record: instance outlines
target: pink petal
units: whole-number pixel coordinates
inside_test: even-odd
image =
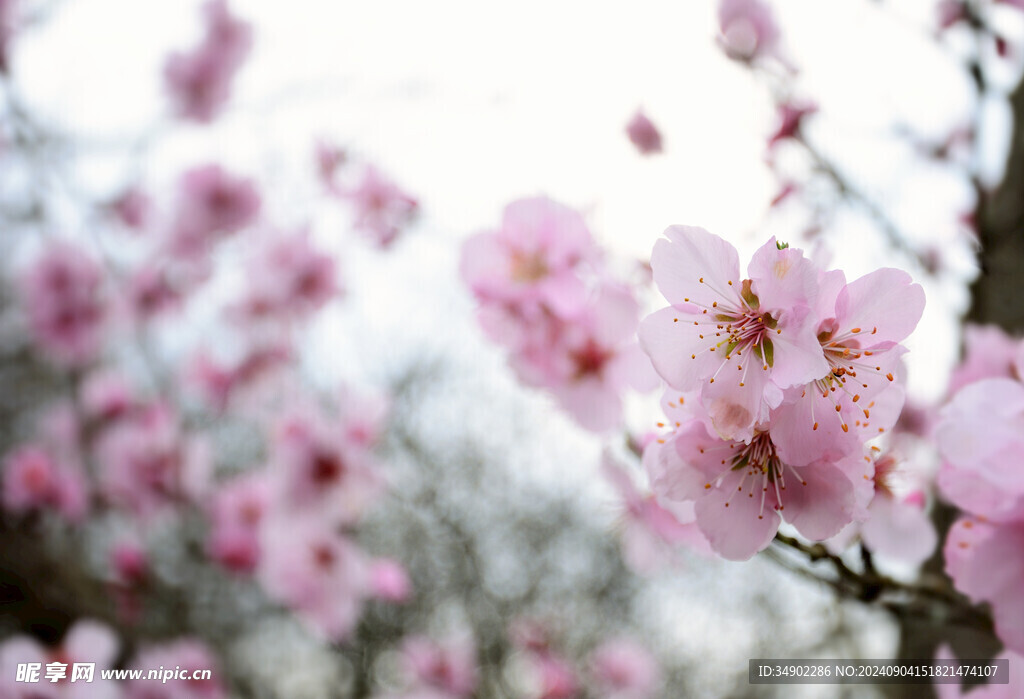
[[[854,504],[853,487],[848,477],[837,467],[828,463],[817,463],[799,469],[799,478],[790,478],[790,471],[785,474],[786,487],[781,497],[784,508],[782,516],[806,537],[815,540],[823,540],[835,535],[847,524],[851,522]]]
[[[738,254],[731,244],[701,228],[686,226],[672,226],[665,230],[668,241],[661,239],[656,242],[651,258],[654,279],[665,298],[672,304],[686,303],[687,299],[702,306],[711,307],[713,302],[721,300],[726,293],[738,304],[740,300],[738,289],[741,281]]]

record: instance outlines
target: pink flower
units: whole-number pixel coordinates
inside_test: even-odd
[[[108,369],[94,372],[84,380],[80,393],[80,404],[85,414],[90,418],[103,422],[112,421],[125,416],[139,405],[140,401],[128,379],[120,372]]]
[[[327,141],[321,140],[316,142],[315,151],[317,176],[327,191],[335,193],[339,191],[335,182],[336,172],[348,162],[348,155],[345,149]]]
[[[986,601],[991,605],[997,634],[1008,647],[1018,652],[1024,651],[1024,588],[1019,583],[1024,577],[1024,475],[1019,467],[1019,457],[1024,446],[1024,383],[1006,378],[991,378],[970,383],[959,391],[942,412],[936,431],[936,441],[946,462],[939,474],[938,483],[945,497],[969,513],[950,529],[944,549],[946,568],[956,587],[976,602]]]
[[[672,305],[642,320],[638,337],[658,373],[674,388],[684,392],[698,390],[714,429],[725,438],[751,440],[755,425],[767,419],[768,410],[781,404],[784,389],[813,381],[827,374],[830,368],[815,334],[816,324],[811,311],[817,295],[818,275],[815,266],[798,250],[777,246],[774,237],[756,252],[748,268],[749,279],[741,278],[737,252],[730,244],[700,228],[675,226],[665,230],[669,240],[658,240],[651,256],[655,282]]]
[[[400,603],[407,601],[412,594],[412,584],[404,567],[397,561],[390,559],[383,558],[374,560],[370,566],[370,593],[373,597],[387,602]]]
[[[379,440],[387,425],[392,402],[386,394],[367,391],[358,391],[348,386],[342,386],[339,391],[339,410],[341,422],[344,426],[345,438],[349,443],[361,448],[368,449],[374,446]]]
[[[598,290],[595,299],[576,317],[560,323],[560,329],[550,345],[528,348],[545,367],[547,376],[544,381],[562,407],[585,429],[600,432],[618,427],[622,419],[622,395],[626,389],[649,390],[657,386],[657,381],[647,359],[639,349],[634,339],[639,316],[639,307],[628,287],[607,283]],[[521,366],[521,362],[514,360],[514,366]]]
[[[68,242],[51,243],[43,254],[21,278],[22,300],[33,338],[54,361],[65,366],[80,366],[94,359],[102,345],[106,307],[101,294],[102,274],[99,266],[87,252]]]
[[[875,271],[847,284],[841,271],[821,274],[815,312],[816,335],[829,370],[807,384],[787,390],[784,401],[772,418],[773,438],[783,459],[796,466],[823,457],[835,459],[860,452],[864,442],[890,430],[894,426],[903,406],[905,394],[899,379],[902,373],[900,358],[906,351],[899,343],[911,333],[922,315],[925,301],[923,291],[904,271],[886,268]]]
[[[1018,358],[1024,350],[1024,341],[1012,337],[996,325],[982,326],[967,323],[964,328],[964,356],[961,362],[951,373],[949,385],[950,394],[955,393],[968,384],[982,379],[1003,377],[1008,378],[1024,378]]]
[[[538,314],[534,306],[543,306],[560,316],[569,316],[579,311],[586,299],[586,290],[577,272],[581,263],[596,256],[596,249],[592,237],[581,215],[574,210],[546,198],[516,200],[505,208],[501,227],[495,231],[477,234],[463,244],[460,274],[481,302],[515,304],[518,313],[527,316]]]
[[[271,472],[276,500],[287,509],[317,514],[328,522],[350,524],[358,520],[380,491],[382,483],[371,455],[365,450],[348,443],[336,425],[317,415],[296,415],[283,419],[277,426],[272,447]]]
[[[938,542],[938,537],[933,524],[925,509],[919,493],[901,499],[886,491],[876,489],[876,494],[868,508],[869,517],[861,526],[861,537],[868,549],[877,554],[915,566],[921,565],[932,555]]]
[[[957,506],[967,511],[994,521],[1024,521],[1024,473],[1019,467],[1019,456],[1024,450],[1024,384],[1010,379],[996,378],[978,381],[965,386],[942,411],[935,433],[936,442],[946,462],[939,473],[938,483],[944,495]]]
[[[182,638],[176,641],[145,647],[139,651],[127,665],[128,669],[142,670],[144,677],[151,670],[161,668],[166,672],[180,670],[184,677],[169,679],[165,682],[143,681],[125,683],[125,696],[129,699],[220,699],[227,696],[226,679],[213,652],[201,641],[189,638]],[[192,672],[209,670],[209,678],[192,678]]]
[[[440,641],[423,636],[411,636],[406,638],[402,645],[402,652],[408,674],[416,687],[436,691],[438,697],[447,697],[453,699],[472,696],[477,684],[476,650],[472,638],[459,636]],[[416,696],[414,691],[409,696]]]
[[[203,123],[211,122],[230,98],[232,80],[250,50],[252,38],[250,26],[231,15],[224,0],[210,0],[204,7],[206,33],[202,42],[189,53],[176,52],[169,57],[165,66],[164,77],[176,114],[182,118]]]
[[[761,58],[778,54],[779,31],[769,7],[759,0],[721,0],[719,4],[718,17],[721,34],[718,39],[718,43],[728,57],[735,60],[749,63]]]
[[[956,588],[967,595],[975,603],[988,602],[991,606],[996,633],[1009,649],[1019,653],[1024,652],[1024,588],[1021,584],[1024,576],[1024,520],[995,523],[968,516],[960,519],[950,529],[943,551],[946,563],[945,569],[953,580]]]
[[[647,155],[659,153],[663,151],[662,137],[655,124],[639,109],[626,127],[626,133],[633,144],[642,155]]]
[[[100,479],[102,492],[111,501],[140,515],[149,515],[197,498],[206,490],[209,474],[209,455],[205,443],[197,437],[184,436],[176,416],[167,405],[153,404],[130,419],[118,422],[100,435],[95,448],[96,459],[101,469]]]
[[[551,652],[533,654],[530,660],[530,665],[536,690],[529,694],[530,699],[572,699],[579,696],[580,684],[575,672],[569,662]]]
[[[258,578],[270,596],[290,608],[312,629],[331,641],[341,641],[348,637],[357,624],[363,601],[369,594],[367,563],[361,550],[334,530],[323,518],[305,513],[283,513],[275,511],[264,520],[260,536],[261,554],[258,566]]]
[[[768,148],[770,152],[781,141],[794,138],[798,136],[804,118],[819,111],[817,105],[812,103],[804,104],[792,102],[785,102],[778,105],[778,111],[779,123],[775,131],[768,139]]]
[[[79,522],[84,516],[88,506],[88,490],[84,475],[77,467],[57,462],[41,445],[29,444],[18,448],[5,458],[3,474],[3,505],[9,512],[20,513],[53,510],[70,522]]]
[[[109,204],[110,209],[113,213],[125,227],[136,231],[144,229],[147,225],[152,215],[152,201],[140,188],[132,187],[127,189]]]
[[[144,322],[164,313],[178,309],[182,302],[182,293],[176,288],[166,270],[158,264],[148,263],[140,266],[133,272],[128,282],[127,296],[129,317],[137,322]]]
[[[412,223],[420,210],[417,200],[402,190],[373,167],[367,167],[364,172],[362,181],[355,189],[345,194],[351,201],[355,209],[354,227],[382,249],[390,247],[404,229]]]
[[[822,540],[833,536],[855,518],[859,489],[873,487],[870,479],[863,479],[864,463],[858,454],[836,462],[822,459],[796,468],[781,459],[769,431],[757,430],[748,444],[711,436],[702,420],[684,419],[671,435],[647,446],[654,453],[644,458],[654,491],[663,505],[670,509],[680,502],[693,501],[697,525],[719,555],[732,560],[745,560],[767,547],[777,530],[782,516],[809,539]]]
[[[304,318],[323,307],[327,302],[343,293],[343,287],[337,278],[335,262],[331,256],[317,250],[310,239],[308,231],[303,230],[294,234],[279,236],[267,242],[248,265],[250,286],[240,311],[246,319],[277,318],[281,319]]]
[[[270,483],[260,474],[237,477],[219,487],[213,497],[210,513],[211,528],[207,544],[210,557],[230,571],[241,573],[250,573],[256,570],[260,553],[259,538],[260,526],[270,506]]]
[[[170,242],[171,250],[176,256],[192,258],[206,254],[210,245],[231,234],[253,223],[259,214],[261,204],[259,195],[252,181],[228,173],[220,165],[212,164],[186,171],[182,176],[179,187],[178,212]]]
[[[629,639],[620,638],[606,641],[595,650],[590,659],[593,674],[600,689],[600,696],[610,699],[647,699],[656,695],[661,683],[661,672],[657,661],[647,649],[638,643]]]
[[[696,525],[691,506],[688,517],[681,517],[679,512],[671,512],[661,507],[653,493],[642,493],[622,465],[616,462],[606,451],[602,459],[601,472],[616,490],[623,507],[621,538],[624,559],[631,568],[641,574],[651,573],[673,558],[676,548],[684,546],[702,553],[710,553],[710,546]]]
[[[292,356],[291,350],[284,346],[272,344],[250,348],[245,356],[232,365],[224,365],[203,352],[197,353],[186,370],[186,380],[195,385],[205,401],[218,411],[226,410],[230,401],[245,389],[254,387],[286,363]]]

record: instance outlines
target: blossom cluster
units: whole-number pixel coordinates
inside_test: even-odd
[[[990,603],[997,633],[1007,647],[1019,653],[1024,652],[1024,542],[1024,473],[1020,467],[1020,455],[1024,449],[1024,341],[1013,340],[996,328],[967,328],[967,354],[953,377],[954,396],[942,410],[934,433],[943,461],[937,482],[944,496],[964,513],[951,527],[944,546],[946,569],[956,587],[976,602]]]
[[[208,123],[216,117],[230,98],[232,85],[235,75],[250,52],[252,41],[252,32],[249,24],[232,15],[225,0],[209,0],[204,6],[204,33],[201,42],[189,51],[173,53],[167,60],[164,71],[165,82],[177,116],[192,121]]]
[[[602,266],[600,251],[581,214],[547,198],[518,199],[506,207],[499,229],[477,234],[464,242],[460,274],[480,303],[479,321],[489,338],[509,349],[511,366],[522,383],[548,389],[562,407],[585,429],[600,432],[617,427],[622,421],[622,393],[628,386],[640,390],[653,388],[650,367],[634,339],[641,309],[629,286],[612,278]]]
[[[651,444],[643,456],[655,494],[666,508],[692,507],[698,526],[716,552],[729,559],[746,559],[769,544],[783,518],[809,539],[827,539],[855,519],[862,518],[873,494],[874,440],[894,426],[904,401],[901,373],[902,342],[916,326],[924,307],[924,291],[903,271],[883,268],[849,283],[840,270],[825,270],[801,252],[771,239],[753,255],[745,276],[740,273],[738,254],[728,242],[698,227],[673,226],[655,246],[651,259],[655,282],[671,305],[644,318],[639,328],[640,343],[669,388],[663,401],[669,432]]]

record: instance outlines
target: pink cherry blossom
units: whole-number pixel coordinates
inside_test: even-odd
[[[964,357],[951,373],[948,391],[951,395],[970,383],[983,379],[1003,377],[1021,379],[1022,375],[1017,367],[1017,358],[1024,349],[1024,341],[1011,337],[1003,330],[997,326],[983,326],[968,324],[964,326]]]
[[[894,269],[879,269],[848,284],[842,272],[834,271],[820,275],[819,290],[813,316],[817,321],[816,335],[829,370],[814,381],[787,390],[783,403],[773,415],[772,432],[781,457],[795,466],[823,457],[835,459],[861,451],[864,442],[888,431],[894,426],[903,406],[905,394],[899,379],[903,371],[899,359],[906,351],[899,343],[913,331],[923,312],[924,294],[919,284],[913,284],[907,273]]]
[[[168,58],[164,71],[165,82],[176,113],[181,118],[203,123],[211,122],[223,108],[231,96],[231,87],[235,74],[249,52],[252,40],[250,26],[231,15],[224,0],[209,0],[204,7],[206,31],[202,42],[189,52],[175,52]]]
[[[649,155],[662,152],[663,148],[662,136],[652,121],[646,116],[642,110],[638,110],[626,127],[626,132],[629,139],[642,155]]]
[[[106,369],[91,373],[83,382],[80,392],[80,404],[87,417],[103,422],[112,421],[125,416],[140,405],[140,400],[128,378],[116,370]]]
[[[943,551],[946,564],[945,568],[957,588],[976,603],[986,602],[990,604],[996,633],[1008,648],[1018,653],[1024,652],[1024,590],[1020,583],[1024,575],[1024,519],[997,524],[968,516],[960,519],[950,529]]]
[[[511,313],[528,319],[540,312],[535,306],[541,306],[561,317],[571,316],[579,311],[586,299],[586,289],[578,273],[579,265],[596,255],[595,244],[582,216],[571,208],[542,197],[515,201],[506,207],[500,229],[471,236],[463,245],[460,272],[478,300],[490,304],[512,304]]]
[[[391,409],[391,400],[386,394],[369,390],[358,390],[350,386],[341,386],[338,393],[339,414],[346,440],[351,444],[364,449],[372,448],[381,438],[386,428]]]
[[[335,180],[337,173],[348,161],[348,154],[345,149],[331,142],[324,140],[318,140],[315,146],[315,152],[316,172],[319,180],[326,190],[333,193],[340,193]]]
[[[290,608],[312,629],[327,639],[341,641],[348,637],[358,621],[363,602],[370,593],[367,562],[362,551],[346,538],[335,531],[324,519],[315,514],[274,511],[263,520],[260,535],[261,554],[257,571],[260,582],[271,597]]]
[[[530,676],[531,691],[527,694],[532,699],[573,699],[579,696],[580,686],[580,681],[570,663],[559,655],[549,651],[529,655],[528,668]]]
[[[718,11],[718,19],[721,34],[718,38],[718,43],[728,57],[736,61],[749,62],[777,54],[780,36],[778,27],[769,6],[759,0],[720,0]]]
[[[180,308],[183,300],[181,290],[176,287],[167,269],[155,262],[143,263],[133,271],[128,281],[127,298],[127,312],[130,319],[135,322],[144,322],[160,315]]]
[[[319,250],[313,243],[307,230],[301,230],[296,233],[276,236],[265,243],[248,264],[250,286],[239,310],[242,316],[248,321],[270,318],[290,319],[306,317],[343,293],[343,286],[338,278],[334,258]]]
[[[118,195],[109,205],[110,209],[117,218],[126,228],[136,231],[145,229],[152,218],[152,201],[144,191],[136,187],[130,187]]]
[[[179,198],[176,217],[170,240],[171,253],[186,258],[200,257],[208,253],[210,246],[226,236],[236,232],[253,223],[259,214],[261,203],[259,193],[251,180],[236,176],[226,171],[219,164],[211,164],[189,170],[182,175],[179,186]]]
[[[370,594],[377,599],[389,602],[400,603],[407,601],[413,593],[412,584],[404,567],[400,562],[392,559],[380,558],[371,562],[369,571],[370,583]]]
[[[17,448],[4,459],[3,478],[3,505],[8,511],[21,514],[36,511],[54,511],[70,522],[80,521],[86,513],[88,505],[88,492],[85,476],[77,466],[60,462],[51,456],[41,445],[29,444]]]
[[[945,462],[939,474],[938,483],[944,495],[961,509],[994,521],[1024,520],[1024,474],[1018,466],[1018,458],[1024,448],[1024,384],[1011,379],[995,378],[974,382],[961,389],[941,412],[934,436]]]
[[[639,316],[639,306],[628,288],[606,282],[598,291],[594,299],[579,316],[563,323],[553,346],[534,348],[534,357],[546,357],[547,375],[545,382],[561,406],[585,429],[600,432],[617,427],[622,421],[622,396],[626,389],[651,390],[658,384],[647,359],[640,350],[634,339]]]
[[[914,494],[902,499],[884,491],[878,491],[868,508],[869,517],[861,526],[861,537],[867,548],[876,554],[916,566],[920,565],[932,555],[938,542],[938,536],[918,494]]]
[[[20,280],[22,302],[33,338],[50,358],[63,366],[80,366],[95,358],[102,346],[106,305],[102,295],[102,273],[98,264],[88,252],[69,242],[50,243],[44,252],[25,273]]]
[[[372,456],[365,450],[347,442],[344,434],[334,422],[313,412],[285,417],[276,425],[271,456],[271,475],[276,500],[284,508],[317,514],[329,522],[348,524],[357,521],[382,488],[383,482]]]
[[[256,570],[260,553],[259,536],[260,526],[271,503],[270,482],[261,474],[251,474],[235,478],[219,487],[214,494],[210,510],[211,527],[207,544],[207,549],[211,558],[230,571],[241,573],[250,573]]]
[[[407,696],[418,696],[416,689],[434,690],[434,696],[455,699],[472,696],[477,684],[476,648],[469,636],[456,636],[440,641],[424,636],[408,636],[402,644],[402,653],[407,673],[414,684],[413,691]]]
[[[678,509],[671,512],[660,506],[654,494],[641,492],[623,466],[605,451],[602,461],[602,474],[616,490],[624,510],[622,517],[621,536],[624,559],[631,568],[642,575],[652,573],[673,559],[677,548],[683,547],[702,553],[710,553],[710,546],[696,525],[691,504],[685,517]]]
[[[692,501],[697,524],[717,554],[732,560],[745,560],[767,547],[777,530],[782,517],[808,538],[820,540],[833,536],[856,517],[858,490],[872,487],[871,481],[862,478],[864,462],[859,454],[836,462],[821,460],[795,467],[780,459],[769,431],[757,431],[749,443],[722,439],[711,435],[702,420],[690,420],[647,447],[655,453],[644,458],[653,489],[663,506],[671,510],[675,503]]]
[[[657,661],[647,648],[630,639],[624,638],[616,638],[605,641],[591,654],[590,663],[595,680],[600,689],[600,696],[610,699],[647,699],[657,695],[661,682],[661,672]]]
[[[748,268],[749,279],[741,278],[737,252],[730,244],[700,228],[675,226],[666,230],[667,239],[658,240],[651,257],[655,281],[671,306],[646,317],[639,326],[640,343],[660,375],[674,388],[684,392],[698,390],[714,429],[725,438],[751,440],[755,425],[767,419],[769,410],[781,404],[784,389],[813,381],[827,375],[830,367],[815,335],[816,323],[811,311],[817,295],[818,275],[815,265],[798,250],[778,246],[773,238],[756,252]]]
[[[208,484],[210,464],[207,446],[200,438],[183,435],[177,416],[168,405],[158,403],[147,407],[129,419],[118,422],[100,435],[95,448],[96,459],[101,468],[100,477],[101,490],[108,500],[139,515],[150,515],[167,510],[172,506],[198,498],[204,493]]]
[[[144,676],[153,669],[175,670],[179,668],[189,674],[196,671],[210,670],[209,679],[195,678],[170,679],[165,682],[141,681],[125,683],[125,699],[221,699],[228,696],[225,684],[225,676],[218,660],[211,650],[201,641],[189,637],[161,644],[143,647],[127,664],[126,668],[142,670]]]
[[[784,140],[796,138],[800,131],[804,118],[819,111],[817,105],[812,103],[784,102],[778,106],[778,126],[768,140],[768,146],[769,152]]]
[[[956,587],[976,602],[986,601],[991,605],[997,634],[1008,647],[1018,652],[1024,651],[1024,590],[1019,583],[1024,575],[1024,477],[1019,468],[1019,456],[1024,445],[1024,383],[1009,378],[990,378],[973,382],[963,387],[942,411],[936,430],[936,440],[945,462],[937,481],[944,495],[968,514],[951,528],[944,547],[946,568]]]
[[[382,249],[387,249],[392,245],[404,229],[414,221],[419,211],[419,205],[416,199],[401,189],[371,165],[365,168],[361,182],[352,190],[342,194],[352,202],[355,212],[354,228],[360,232]]]
[[[185,379],[197,389],[202,398],[216,410],[221,412],[227,409],[232,400],[240,402],[237,397],[240,393],[244,396],[246,392],[284,366],[293,356],[292,350],[285,346],[273,343],[268,345],[251,347],[243,357],[232,364],[223,363],[203,351],[197,352],[185,369]]]

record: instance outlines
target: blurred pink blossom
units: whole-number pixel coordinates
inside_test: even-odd
[[[209,0],[204,6],[205,34],[200,44],[188,52],[175,52],[170,55],[164,67],[164,80],[178,117],[202,123],[211,122],[223,108],[231,96],[232,81],[250,49],[252,41],[250,25],[231,15],[225,0]]]
[[[58,462],[40,445],[28,444],[17,448],[4,459],[3,480],[3,506],[10,512],[21,513],[52,510],[70,522],[78,522],[85,516],[88,505],[88,491],[84,474],[75,466]]]
[[[252,224],[260,212],[261,200],[254,183],[250,180],[236,176],[226,171],[218,164],[210,164],[189,170],[181,176],[176,219],[171,233],[170,248],[175,255],[186,258],[202,257],[209,252],[210,246],[226,236],[236,232]]]
[[[363,234],[381,249],[388,249],[403,231],[414,221],[420,209],[417,200],[401,189],[372,166],[366,166],[361,182],[354,189],[341,193],[350,200],[355,210],[354,228]]]
[[[443,640],[437,640],[424,636],[409,636],[402,643],[402,653],[408,675],[414,686],[406,696],[421,696],[417,692],[421,690],[433,690],[433,696],[455,699],[472,696],[477,684],[476,648],[470,637],[457,636]]]
[[[649,155],[663,152],[662,135],[652,121],[639,109],[625,128],[629,139],[642,155]]]
[[[67,366],[80,366],[94,359],[102,346],[106,304],[102,295],[102,272],[97,262],[86,251],[68,242],[50,243],[44,252],[22,276],[20,282],[22,301],[33,337],[45,353],[58,363]]]
[[[528,317],[539,312],[536,306],[542,306],[563,317],[577,313],[586,301],[586,288],[577,273],[577,266],[596,255],[594,241],[581,215],[572,209],[546,198],[516,200],[505,208],[501,228],[472,236],[463,245],[460,268],[460,274],[480,302],[516,304],[516,313]]]
[[[304,513],[284,513],[275,511],[263,520],[260,536],[261,555],[258,566],[258,577],[264,588],[271,597],[290,608],[312,629],[331,641],[342,641],[348,637],[357,624],[363,603],[370,593],[368,564],[362,551],[353,543],[339,534],[321,517]]]
[[[101,469],[100,478],[101,490],[108,500],[140,516],[149,516],[198,498],[206,491],[211,467],[207,445],[200,437],[184,435],[177,416],[169,405],[156,402],[130,418],[116,423],[100,435],[95,445],[95,455]]]
[[[370,566],[370,580],[371,596],[384,601],[399,603],[407,601],[413,593],[412,584],[404,567],[400,562],[392,559],[382,558],[373,560]]]
[[[658,694],[661,682],[661,672],[657,660],[645,647],[633,640],[624,638],[614,638],[604,642],[591,654],[590,663],[595,680],[600,689],[600,696],[609,699],[648,699]]]
[[[257,321],[263,319],[302,319],[324,306],[328,301],[343,294],[344,288],[338,277],[334,258],[316,248],[307,230],[301,230],[295,233],[279,235],[265,242],[247,265],[249,287],[239,309],[240,315],[248,321]]]
[[[728,57],[734,60],[750,63],[761,58],[778,55],[780,33],[769,6],[760,0],[719,0],[718,17],[720,32],[718,43]]]

